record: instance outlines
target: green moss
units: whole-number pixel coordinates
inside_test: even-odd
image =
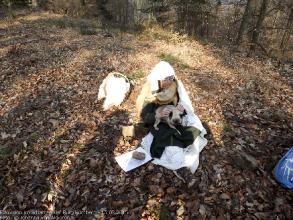
[[[137,70],[137,71],[133,73],[129,76],[128,76],[130,80],[134,80],[142,78],[146,75],[144,71],[142,70]]]
[[[176,64],[177,65],[181,68],[186,69],[186,68],[190,68],[190,66],[189,65],[185,63],[177,57],[171,54],[169,54],[161,53],[158,57],[162,60],[167,62],[171,64],[172,65]]]
[[[53,19],[48,21],[49,24],[53,25],[62,29],[69,28],[73,28],[77,26],[74,21],[68,18],[61,18],[59,19]]]
[[[226,122],[224,122],[223,125],[223,131],[227,133],[233,133],[234,131],[230,124]]]
[[[38,132],[34,132],[30,134],[28,138],[28,141],[31,143],[36,143],[40,137],[40,134],[36,133]]]
[[[5,145],[0,145],[0,159],[3,160],[12,156],[13,154],[13,153],[9,147]]]
[[[57,27],[63,29],[70,28],[74,28],[79,29],[80,33],[83,35],[93,35],[97,34],[97,26],[95,23],[89,22],[85,20],[76,20],[71,18],[63,17],[64,18],[52,19],[48,21],[49,24]]]
[[[163,205],[164,206],[161,206],[159,215],[159,219],[162,220],[167,220],[172,219],[171,212],[169,208]]]
[[[188,64],[184,63],[180,63],[179,66],[184,69],[190,69],[191,68]]]
[[[80,26],[80,33],[83,35],[93,35],[97,34],[97,32],[94,28],[86,26]]]
[[[171,64],[172,65],[182,62],[178,59],[180,58],[175,57],[174,55],[170,54],[161,53],[158,57],[162,60],[167,62]]]

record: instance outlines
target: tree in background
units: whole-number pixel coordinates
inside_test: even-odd
[[[293,7],[291,6],[290,10],[290,14],[289,14],[287,22],[282,39],[280,45],[281,55],[281,59],[283,60],[285,56],[286,48],[288,49],[289,50],[287,51],[291,51],[291,55],[290,52],[289,52],[289,56],[293,56],[292,50],[293,50],[292,42],[293,26]],[[286,47],[291,47],[289,48]]]
[[[237,46],[238,45],[242,42],[244,36],[248,31],[249,23],[251,22],[253,11],[253,5],[255,4],[255,0],[248,0],[246,5],[244,14],[243,15],[241,23],[238,34],[236,42]]]
[[[250,52],[255,50],[256,45],[260,46],[266,53],[266,49],[264,49],[262,45],[258,43],[260,33],[261,31],[266,14],[268,6],[268,0],[263,0],[261,6],[259,13],[258,13],[256,26],[254,27],[251,41]]]
[[[104,30],[113,27],[125,30],[137,26],[142,26],[146,24],[154,24],[161,25],[164,29],[168,29],[183,34],[213,42],[219,45],[227,45],[236,44],[239,49],[248,51],[250,55],[262,51],[267,55],[279,59],[293,61],[292,34],[293,4],[292,0],[184,0],[0,0],[5,5],[8,13],[12,16],[14,6],[20,6],[43,7],[54,12],[76,17],[86,17],[91,18],[95,17],[99,22]]]
[[[7,7],[8,11],[7,9],[8,13],[9,18],[10,17],[14,17],[12,9],[12,1],[10,0],[3,0],[3,4]]]

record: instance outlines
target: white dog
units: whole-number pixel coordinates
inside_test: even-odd
[[[100,100],[105,97],[105,100],[103,106],[104,111],[108,109],[113,106],[119,106],[123,101],[126,95],[130,88],[130,83],[126,76],[122,74],[115,72],[113,72],[108,74],[108,75],[103,81],[99,88],[98,99],[99,100]],[[123,76],[121,77],[116,77],[118,76]]]

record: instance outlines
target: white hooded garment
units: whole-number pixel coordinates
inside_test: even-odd
[[[199,163],[199,154],[206,145],[208,141],[203,137],[207,133],[200,120],[197,115],[195,115],[193,107],[190,99],[181,81],[178,81],[178,85],[179,103],[183,106],[187,113],[183,118],[183,126],[193,126],[201,131],[200,135],[196,138],[192,145],[191,145],[186,148],[182,148],[175,146],[167,146],[164,151],[160,159],[156,158],[152,161],[155,164],[160,165],[172,170],[176,170],[185,167],[189,168],[192,173],[194,173],[198,167]],[[166,77],[175,75],[174,70],[170,64],[164,61],[157,64],[148,76],[147,79],[151,83],[151,87],[152,91],[157,91],[158,80],[162,80]],[[142,140],[141,146],[150,154],[150,147],[153,140],[153,135],[149,132]]]
[[[130,84],[127,78],[123,74],[115,72],[113,72],[108,74],[108,75],[103,81],[99,88],[98,96],[98,100],[105,98],[103,106],[104,112],[113,106],[118,106],[122,103],[125,98],[126,95],[130,88]]]

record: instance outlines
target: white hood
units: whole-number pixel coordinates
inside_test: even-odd
[[[175,76],[175,72],[173,68],[169,63],[164,61],[160,61],[152,70],[150,74],[148,75],[147,80],[151,82],[151,91],[155,91],[158,90],[158,80],[162,80],[167,77],[170,76]]]

